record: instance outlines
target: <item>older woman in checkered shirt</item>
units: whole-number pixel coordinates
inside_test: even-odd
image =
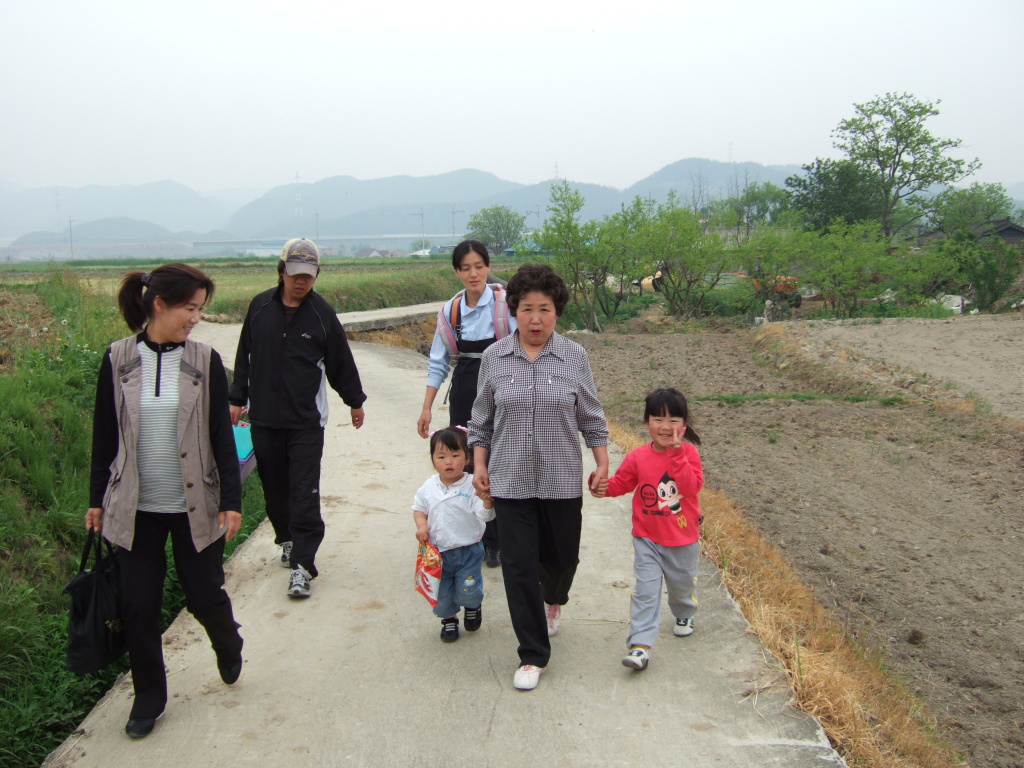
[[[608,474],[608,430],[585,349],[555,332],[555,324],[568,302],[568,292],[562,279],[546,265],[526,264],[508,281],[507,302],[518,323],[517,332],[493,344],[483,353],[475,401],[470,422],[470,445],[474,451],[474,485],[479,493],[493,496],[502,548],[504,584],[521,663],[514,676],[514,687],[523,690],[535,688],[550,657],[550,637],[556,634],[577,567],[582,519],[582,458],[578,432],[592,451],[598,467],[588,483],[592,492]]]

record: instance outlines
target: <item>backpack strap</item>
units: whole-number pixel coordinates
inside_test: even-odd
[[[494,301],[493,322],[495,333],[495,338],[499,340],[510,335],[510,315],[507,300],[507,296],[504,287],[496,283],[488,285],[493,291],[495,299]]]
[[[458,342],[461,336],[460,305],[465,291],[461,291],[439,310],[437,321],[437,330],[450,358],[455,358],[459,355]]]

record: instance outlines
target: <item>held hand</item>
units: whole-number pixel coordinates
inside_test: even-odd
[[[231,541],[241,528],[242,521],[242,517],[240,513],[236,511],[223,511],[218,514],[218,524],[219,528],[223,528],[227,525],[226,542]]]
[[[229,407],[231,423],[233,425],[237,425],[242,416],[246,410],[245,406],[230,405]]]
[[[363,408],[351,408],[351,424],[358,430],[363,425],[365,418],[365,414]]]
[[[420,437],[426,439],[429,435],[429,429],[431,421],[431,413],[430,409],[424,409],[421,414],[417,422],[417,431]]]
[[[594,496],[601,497],[607,491],[608,479],[608,468],[605,466],[598,466],[596,470],[592,472],[589,478],[588,485],[590,491]]]
[[[429,540],[429,531],[427,527],[418,527],[416,533],[416,539],[421,543],[427,543]]]
[[[85,524],[86,530],[95,530],[97,533],[102,532],[102,519],[104,512],[103,508],[88,508],[85,518]]]
[[[483,499],[485,494],[488,496],[490,495],[490,489],[489,474],[487,468],[482,466],[477,466],[474,471],[473,480],[473,485],[478,495]]]

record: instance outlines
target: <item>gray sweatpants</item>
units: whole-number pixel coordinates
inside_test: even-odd
[[[660,545],[646,538],[633,537],[634,554],[634,570],[636,584],[631,601],[631,625],[627,645],[653,646],[660,626],[662,579],[667,587],[669,608],[676,618],[688,619],[695,615],[698,604],[695,594],[700,547],[699,541],[683,546],[672,547]]]

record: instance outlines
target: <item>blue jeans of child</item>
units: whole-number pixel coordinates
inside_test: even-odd
[[[434,614],[442,619],[457,615],[461,606],[473,609],[480,607],[484,596],[481,567],[484,556],[484,545],[479,542],[473,544],[452,549],[441,553],[442,563],[442,571],[438,591],[438,600],[433,609]]]

